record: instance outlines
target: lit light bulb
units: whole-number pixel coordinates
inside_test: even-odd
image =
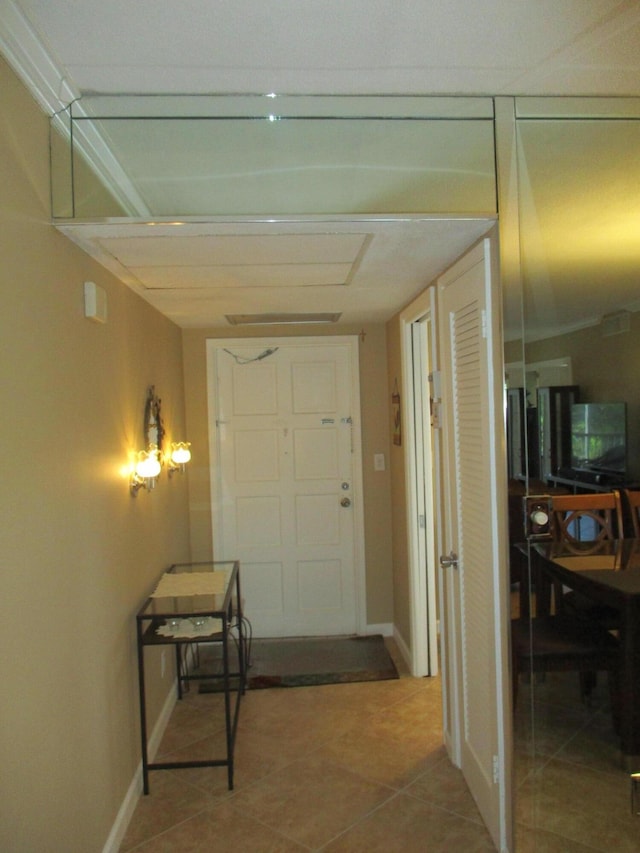
[[[160,474],[161,468],[161,464],[156,452],[142,452],[142,453],[136,465],[136,474],[140,477],[147,479],[151,479],[156,477]]]
[[[177,465],[184,465],[191,460],[191,454],[188,443],[180,442],[173,445],[171,456],[171,460]]]

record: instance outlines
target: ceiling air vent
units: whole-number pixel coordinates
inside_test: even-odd
[[[242,325],[308,324],[335,323],[340,319],[342,313],[274,313],[270,314],[239,314],[225,315],[229,324],[237,326]]]

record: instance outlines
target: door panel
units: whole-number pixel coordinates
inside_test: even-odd
[[[336,390],[338,379],[336,375],[336,363],[317,364],[297,363],[292,365],[293,406],[293,411],[297,413],[322,412],[335,412],[338,404]]]
[[[285,606],[284,590],[282,585],[283,577],[283,567],[281,563],[262,563],[242,562],[242,589],[245,601],[256,600],[260,602],[261,610],[275,620],[283,617]]]
[[[297,495],[296,500],[296,537],[298,545],[338,545],[340,540],[339,507],[333,495]]]
[[[275,365],[269,364],[234,364],[232,368],[231,383],[232,392],[231,407],[232,414],[236,416],[249,415],[261,415],[277,414],[277,374]]]
[[[297,564],[298,582],[298,603],[300,608],[306,610],[323,609],[329,611],[340,609],[343,603],[341,592],[341,567],[339,561],[317,561],[302,561]]]
[[[503,458],[504,424],[500,417],[502,392],[499,317],[493,308],[497,303],[497,286],[492,276],[492,243],[488,238],[462,258],[438,283],[443,379],[444,458],[447,472],[445,490],[447,514],[446,551],[457,556],[457,562],[442,571],[449,606],[443,627],[448,660],[454,669],[456,707],[453,757],[460,765],[498,850],[510,850],[510,728],[506,594],[508,573],[506,555],[506,462]]]
[[[355,491],[352,483],[360,481],[358,458],[354,479],[354,413],[359,410],[353,376],[357,376],[356,341],[343,338],[261,340],[211,342],[210,385],[216,429],[211,441],[215,486],[214,551],[218,560],[230,553],[241,562],[245,611],[257,636],[292,636],[357,633],[358,553],[362,553]]]
[[[281,524],[282,516],[281,503],[277,496],[265,497],[241,497],[235,501],[235,521],[236,539],[238,548],[279,546],[282,542],[282,535]],[[233,524],[232,517],[229,524]],[[230,531],[234,529],[230,525]]]
[[[339,437],[336,429],[330,428],[316,429],[310,428],[308,429],[295,429],[293,445],[294,455],[294,476],[297,481],[335,479],[339,474]]]
[[[274,430],[237,430],[234,436],[233,452],[235,476],[237,481],[247,483],[265,481],[278,481],[280,476],[280,467],[278,437],[278,432]]]

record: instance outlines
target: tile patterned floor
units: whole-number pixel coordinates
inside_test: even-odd
[[[515,767],[517,790],[515,815],[518,829],[518,853],[585,853],[589,851],[615,851],[619,853],[638,853],[640,849],[640,817],[631,816],[629,775],[622,768],[620,755],[610,716],[606,675],[601,674],[590,708],[580,701],[577,673],[548,673],[543,682],[535,682],[530,686],[521,684],[515,720]]]
[[[403,673],[399,680],[367,683],[249,691],[242,702],[236,750],[236,790],[228,792],[224,767],[152,772],[149,795],[140,800],[121,848],[122,853],[196,853],[227,848],[254,853],[292,853],[296,851],[441,853],[495,850],[459,771],[449,763],[442,745],[440,679],[415,679]],[[582,708],[572,693],[576,685],[551,679],[535,688],[535,704],[526,685],[521,691],[516,719],[517,849],[523,853],[568,853],[640,850],[640,820],[630,817],[628,778],[619,768],[604,702],[591,709]],[[222,697],[192,691],[175,709],[161,745],[160,753],[181,756],[219,755],[223,734],[216,709]],[[531,734],[530,717],[533,705],[536,710],[535,741]]]

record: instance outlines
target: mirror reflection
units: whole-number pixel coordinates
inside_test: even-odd
[[[562,822],[563,834],[587,845],[615,827],[623,845],[638,843],[630,834],[628,800],[629,770],[640,769],[640,704],[638,662],[640,649],[635,649],[635,663],[623,654],[638,627],[625,620],[622,603],[630,600],[640,565],[623,558],[634,535],[632,499],[625,499],[625,489],[640,489],[640,226],[640,113],[630,114],[630,102],[575,102],[538,115],[522,106],[517,123],[521,276],[523,311],[522,339],[506,345],[510,492],[511,580],[519,594],[513,595],[512,616],[520,617],[524,591],[531,614],[532,655],[528,671],[519,677],[516,711],[516,772],[519,819],[539,830],[552,830]],[[622,518],[613,517],[610,539],[624,538],[624,546],[601,545],[607,562],[585,564],[586,556],[564,554],[554,521],[554,506],[619,492]],[[615,657],[596,663],[598,672],[556,671],[551,662],[540,670],[533,661],[545,642],[542,617],[580,619],[584,638],[610,643]],[[608,588],[609,622],[594,607],[592,579],[597,571]],[[569,525],[572,538],[584,541],[590,560],[600,559],[588,543],[598,535],[592,524],[576,521]],[[570,586],[579,582],[585,595],[575,610],[567,610]],[[625,597],[611,590],[622,576],[626,587]],[[603,816],[603,802],[610,803],[611,815]],[[612,660],[612,676],[605,671]]]
[[[153,447],[157,448],[159,455],[162,460],[163,440],[165,431],[163,424],[161,410],[161,400],[156,393],[154,386],[150,386],[148,390],[145,404],[144,417],[144,427],[145,447],[146,451]]]

